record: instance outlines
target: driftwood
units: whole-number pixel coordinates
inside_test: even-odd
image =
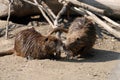
[[[54,28],[58,27],[59,23],[60,22],[58,22],[62,14],[64,14],[67,8],[66,8],[69,4],[70,2],[70,6],[72,4],[72,6],[69,7],[72,7],[69,9],[71,9],[86,17],[87,19],[89,15],[90,16],[92,20],[98,24],[99,25],[100,25],[106,30],[110,33],[114,35],[115,37],[120,38],[120,32],[118,32],[118,31],[114,29],[106,23],[104,22],[99,18],[96,16],[99,16],[116,27],[120,27],[120,24],[119,24],[107,17],[103,15],[105,12],[103,9],[100,9],[95,7],[79,1],[74,0],[76,1],[68,0],[59,0],[59,3],[63,4],[63,6],[61,10],[60,10],[56,16],[54,13],[44,1],[45,0],[38,2],[37,0],[33,0],[33,2],[26,0],[22,0],[32,5],[37,6],[40,11],[44,17],[53,28]],[[60,38],[60,34],[58,34],[57,37]],[[7,31],[7,26],[6,29]]]
[[[13,4],[11,6],[11,15],[17,17],[22,17],[27,16],[34,15],[38,14],[36,15],[40,14],[41,14],[41,13],[36,6],[34,6],[28,3],[24,2],[24,0],[14,0]],[[52,10],[55,14],[57,14],[61,8],[63,6],[61,4],[56,1],[58,0],[44,0],[42,1],[46,1],[45,2]],[[9,6],[8,8],[9,2],[11,0],[0,0],[0,18],[5,17],[8,15],[8,10]],[[33,2],[33,0],[26,0],[29,1]],[[41,0],[36,0],[39,1]]]
[[[42,6],[40,7],[41,6],[38,7],[42,14],[51,26],[54,27],[54,26],[48,17],[45,13],[42,8]],[[40,4],[36,1],[38,0],[34,0],[35,4],[39,5]]]
[[[105,11],[105,15],[108,16],[114,17],[118,19],[119,17],[120,19],[120,13],[119,15],[120,11],[120,7],[119,3],[120,5],[120,0],[80,0],[78,1],[82,1],[82,2],[93,6],[98,8],[106,10]]]
[[[41,5],[37,2],[37,0],[34,0],[34,3],[30,1],[24,0],[26,2],[35,6],[37,6],[46,20],[48,21],[48,22],[52,26],[52,28],[55,28],[59,26],[58,21],[62,14],[64,14],[64,12],[66,11],[66,7],[67,7],[68,3],[66,3],[63,5],[63,8],[59,11],[59,13],[57,14],[57,16],[55,16],[55,14],[52,12],[52,10],[47,6],[47,4],[46,5],[44,1],[41,1],[41,4],[43,4]],[[60,38],[60,36],[61,35],[59,31],[56,35],[57,38]],[[51,18],[51,20],[48,18],[48,16]],[[47,16],[46,13],[49,15]],[[44,11],[46,11],[44,12]],[[47,12],[45,13],[45,12]],[[53,20],[51,21],[51,20]],[[54,21],[52,22],[52,21]]]
[[[120,27],[120,25],[116,22],[115,22],[109,18],[101,14],[101,13],[105,13],[104,12],[103,10],[100,10],[96,8],[85,4],[78,1],[64,0],[71,3],[75,5],[75,6],[72,7],[72,9],[76,9],[74,8],[76,5],[80,7],[81,8],[78,8],[76,7],[77,10],[74,11],[76,11],[84,16],[88,17],[86,16],[89,15],[93,21],[97,23],[99,25],[100,25],[106,30],[113,35],[118,38],[120,38],[120,32],[114,29],[106,23],[104,22],[99,18],[94,14],[96,14],[103,18],[104,19],[108,22],[112,24],[116,27]],[[92,13],[93,12],[95,13]]]
[[[41,4],[46,12],[48,14],[52,21],[55,21],[53,20],[57,17],[56,16],[46,3],[43,1],[41,1]]]
[[[34,0],[35,3],[34,3],[30,1],[24,0],[26,2],[33,5],[38,6],[39,9],[44,17],[53,28],[54,28],[54,25],[53,24],[48,17],[43,10],[41,5],[38,5],[40,4],[36,1],[38,0]]]
[[[98,14],[96,15],[98,15],[105,20],[110,23],[114,25],[116,26],[114,27],[120,27],[120,24],[114,21],[106,16]]]
[[[89,14],[94,21],[98,24],[100,25],[109,32],[115,36],[115,37],[120,38],[120,32],[119,32],[112,28],[104,22],[101,20],[99,18],[89,11],[85,11],[88,13],[86,14]]]
[[[103,14],[104,12],[104,10],[100,9],[90,5],[84,3],[76,0],[65,0],[77,6],[81,7],[85,9],[87,9],[91,11]]]
[[[10,0],[9,5],[8,14],[6,27],[6,31],[5,38],[8,39],[8,29],[10,16],[11,6],[13,2],[13,0]]]
[[[92,4],[92,6],[97,8],[102,9],[105,11],[106,16],[114,16],[120,19],[120,7],[119,3],[120,5],[120,0],[114,0],[116,1],[112,0],[105,0],[107,1],[103,0],[66,0],[69,1],[75,2],[78,1],[84,3],[91,6]],[[33,6],[32,5],[27,3],[22,0],[14,0],[14,2],[11,7],[11,15],[18,16],[16,17],[21,17],[30,15],[39,14],[41,13],[38,9],[37,7]],[[59,3],[58,0],[43,0],[50,8],[56,15],[61,9],[62,7],[62,4]],[[3,17],[8,15],[8,10],[9,0],[0,0],[0,17]],[[26,0],[29,1],[34,1],[32,0]],[[39,1],[41,0],[37,0]],[[71,11],[70,13],[72,13]]]
[[[120,38],[120,32],[118,32],[118,31],[114,29],[110,26],[104,22],[94,14],[91,12],[90,11],[78,8],[74,8],[75,12],[76,11],[84,16],[86,16],[88,14],[90,16],[89,18],[90,18],[94,21],[99,25],[101,25],[101,27],[102,27],[110,33],[114,35],[115,37]],[[108,22],[109,18],[106,17]],[[113,24],[113,22],[110,18],[111,21],[110,22],[112,21]],[[115,22],[117,25],[118,23]],[[86,14],[86,13],[87,13],[87,14]]]
[[[57,15],[54,22],[54,25],[58,25],[58,21],[62,14],[64,14],[65,10],[66,12],[66,8],[68,4],[69,3],[65,3],[62,8]]]

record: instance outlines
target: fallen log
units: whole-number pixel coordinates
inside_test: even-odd
[[[56,17],[55,15],[49,7],[47,5],[44,1],[42,1],[38,2],[37,0],[33,0],[33,2],[26,0],[22,0],[24,1],[35,6],[37,6],[40,11],[44,17],[53,28],[59,27],[58,26],[58,21],[60,18],[63,13],[64,15],[65,10],[66,12],[66,7],[67,7],[69,3],[74,4],[70,7],[74,9],[75,9],[75,6],[77,6],[76,9],[77,9],[76,11],[83,15],[87,17],[88,14],[94,22],[95,20],[95,22],[100,25],[106,30],[113,35],[118,38],[120,38],[120,32],[118,32],[118,31],[114,29],[110,26],[97,17],[95,14],[99,15],[101,17],[107,21],[115,25],[116,27],[116,24],[119,28],[120,27],[119,24],[113,21],[109,18],[103,15],[100,14],[104,14],[104,10],[96,8],[97,7],[91,6],[89,5],[78,1],[64,0],[61,1],[63,2],[58,1],[63,4],[63,7],[62,8],[58,13]],[[9,27],[6,27],[6,35],[7,33],[7,28]],[[60,34],[59,33],[58,38],[60,38]],[[42,5],[41,6],[41,2],[43,2]],[[10,15],[10,11],[9,9],[9,13]],[[47,9],[46,9],[47,7],[49,8]],[[51,19],[51,20],[49,19],[50,17]],[[78,7],[80,8],[77,8]],[[92,13],[93,12],[95,13]]]
[[[118,19],[120,19],[120,0],[80,0],[78,1],[82,1],[82,2],[90,5],[104,10],[106,12],[103,14],[109,17],[110,15],[110,17],[114,17]]]
[[[105,20],[113,25],[115,26],[113,27],[120,27],[120,24],[107,17],[103,15],[97,14],[99,16]]]
[[[86,10],[87,14],[89,14],[94,21],[98,24],[100,25],[106,30],[113,35],[118,38],[120,38],[120,32],[119,32],[112,28],[104,22],[101,20],[95,15],[89,11]]]
[[[14,0],[14,2],[11,7],[11,15],[17,17],[21,17],[33,15],[40,14],[41,13],[38,9],[37,7],[25,2],[22,0]],[[45,1],[46,4],[50,7],[52,11],[56,14],[58,13],[62,6],[63,5],[57,2],[59,1],[55,0],[42,0]],[[8,14],[8,10],[9,6],[8,8],[9,2],[9,0],[0,0],[0,19],[2,17],[6,17]],[[28,1],[32,1],[33,3],[33,0],[26,0]],[[41,0],[36,0],[39,1]]]
[[[34,3],[30,1],[24,0],[26,2],[35,6],[38,6],[38,8],[41,12],[44,17],[53,28],[55,27],[46,14],[43,10],[41,5],[38,5],[40,4],[36,1],[38,0],[34,0]]]
[[[99,13],[104,14],[104,10],[100,9],[90,5],[84,3],[76,0],[65,0],[73,4],[83,8],[86,9],[90,10],[91,11]]]
[[[115,36],[116,38],[120,38],[120,32],[114,29],[103,21],[94,14],[91,12],[87,10],[81,9],[82,8],[78,9],[80,8],[74,8],[75,11],[79,13],[88,18],[90,18],[95,22],[106,30],[111,34]],[[86,16],[88,13],[89,17]]]
[[[118,0],[105,0],[107,1],[103,0],[68,0],[66,1],[71,1],[73,3],[77,1],[82,1],[80,2],[85,3],[92,6],[97,8],[102,9],[105,11],[105,15],[108,16],[113,16],[119,19],[120,19],[120,1]],[[36,14],[40,14],[41,13],[38,9],[38,8],[27,3],[22,0],[14,0],[14,4],[12,4],[11,9],[11,15],[13,15],[18,17],[32,15]],[[45,2],[56,15],[61,9],[62,7],[62,4],[59,3],[58,0],[42,0],[45,1]],[[8,15],[8,7],[9,1],[7,0],[0,0],[0,17],[4,17]],[[34,1],[32,0],[27,0],[30,1]],[[71,11],[70,13],[72,13]]]
[[[43,1],[41,1],[41,4],[48,15],[51,19],[53,22],[54,20],[56,17],[56,16],[46,3]]]

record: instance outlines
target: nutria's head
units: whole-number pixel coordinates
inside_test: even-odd
[[[57,38],[52,36],[49,36],[45,38],[45,50],[46,50],[50,53],[56,52],[56,51],[61,49],[62,45],[62,41],[58,39]]]
[[[86,33],[86,29],[82,29],[79,31],[77,31],[67,36],[67,38],[65,44],[67,46],[74,44],[80,44],[81,46],[85,44],[83,43],[86,42],[88,35]]]
[[[91,34],[96,31],[94,31],[94,26],[92,21],[87,19],[83,17],[81,17],[83,18],[79,17],[75,19],[69,28],[69,29],[66,41],[65,43],[67,47],[67,45],[76,44],[80,44],[81,46],[85,45],[83,44],[88,41],[88,36],[92,36],[89,34]]]

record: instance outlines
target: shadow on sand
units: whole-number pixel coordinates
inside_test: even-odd
[[[70,62],[103,62],[115,60],[118,60],[120,56],[120,53],[112,51],[101,50],[95,49],[94,50],[93,56],[94,54],[94,56],[90,58],[82,58],[71,60],[67,60],[63,59],[65,60],[61,60],[59,61]]]

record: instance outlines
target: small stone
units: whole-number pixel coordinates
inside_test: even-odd
[[[92,75],[95,76],[99,76],[96,74]]]

